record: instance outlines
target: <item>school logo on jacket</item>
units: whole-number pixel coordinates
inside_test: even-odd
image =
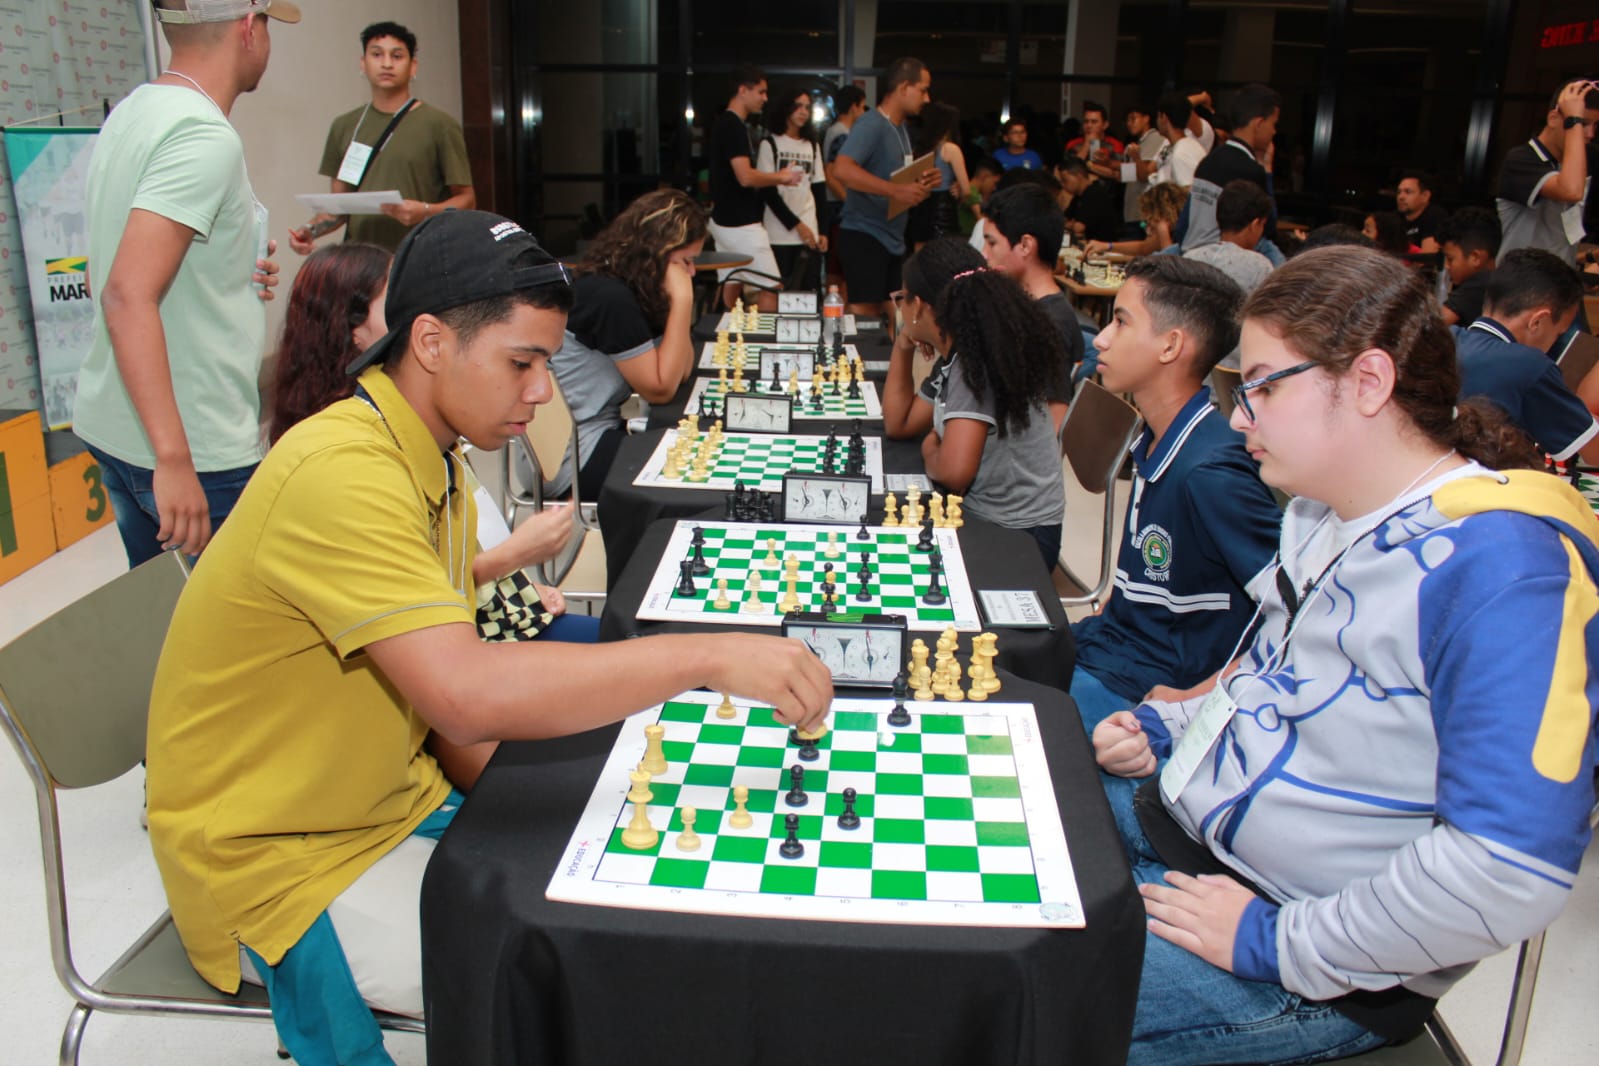
[[[1172,552],[1172,541],[1169,533],[1162,527],[1157,524],[1151,523],[1140,530],[1133,542],[1135,548],[1139,550],[1145,566],[1145,575],[1150,581],[1168,581]]]

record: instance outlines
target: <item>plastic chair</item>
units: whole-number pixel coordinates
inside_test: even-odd
[[[209,986],[190,965],[169,912],[165,912],[95,981],[86,980],[73,959],[56,792],[105,784],[135,768],[144,757],[149,696],[165,633],[186,577],[180,553],[166,553],[121,576],[30,629],[0,651],[0,726],[14,745],[36,793],[51,953],[57,978],[76,1002],[63,1031],[59,1060],[62,1066],[77,1064],[84,1030],[92,1012],[187,1015],[270,1021],[266,990],[245,983],[234,996]],[[421,1020],[373,1012],[382,1028],[425,1033]]]
[[[1213,401],[1223,417],[1230,420],[1235,406],[1233,390],[1242,380],[1241,371],[1217,366],[1212,371],[1209,378]]]
[[[1072,572],[1062,554],[1057,563],[1065,577],[1086,592],[1078,596],[1062,596],[1060,602],[1065,607],[1095,602],[1108,590],[1114,573],[1115,555],[1113,542],[1115,515],[1113,487],[1119,470],[1142,426],[1142,420],[1135,408],[1091,380],[1084,380],[1062,422],[1059,438],[1063,460],[1083,490],[1104,496],[1103,526],[1100,574],[1092,586]]]

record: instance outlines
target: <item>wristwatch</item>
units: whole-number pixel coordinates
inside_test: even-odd
[[[1563,129],[1569,130],[1583,124],[1584,120],[1582,116],[1569,115],[1564,117],[1563,124]]]

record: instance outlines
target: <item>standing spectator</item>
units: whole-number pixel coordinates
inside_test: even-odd
[[[782,280],[799,288],[814,287],[819,280],[816,269],[805,269],[796,277],[794,268],[800,263],[802,247],[823,256],[829,244],[818,220],[819,198],[825,188],[825,171],[820,148],[811,129],[812,98],[807,91],[788,91],[768,107],[767,126],[771,132],[762,141],[757,154],[757,170],[772,174],[795,167],[805,176],[798,184],[768,187],[762,190],[766,206],[763,221]]]
[[[864,91],[857,86],[850,85],[842,87],[833,99],[838,118],[825,130],[822,141],[823,162],[826,170],[827,204],[823,220],[825,231],[832,241],[846,192],[844,188],[831,173],[831,169],[844,142],[855,123],[866,111]]]
[[[1067,142],[1065,150],[1092,164],[1097,163],[1102,165],[1110,156],[1120,156],[1124,150],[1124,144],[1109,134],[1108,113],[1104,105],[1091,100],[1085,102],[1082,109],[1082,134]]]
[[[759,68],[746,64],[739,66],[732,76],[732,94],[725,109],[713,121],[709,142],[711,195],[715,203],[708,228],[718,251],[751,256],[751,262],[746,267],[719,269],[723,301],[728,307],[748,293],[762,311],[776,311],[776,291],[746,289],[745,283],[735,278],[741,275],[763,279],[763,284],[775,284],[780,274],[763,221],[764,206],[761,190],[770,187],[799,185],[806,175],[792,165],[770,174],[757,170],[747,120],[765,107],[768,91],[765,75]]]
[[[1130,140],[1125,152],[1126,160],[1122,165],[1120,177],[1124,187],[1124,220],[1132,231],[1136,231],[1141,218],[1138,198],[1150,187],[1150,181],[1158,167],[1158,160],[1168,141],[1155,126],[1154,110],[1143,104],[1128,109],[1126,120]]]
[[[932,152],[940,181],[929,198],[911,209],[907,237],[914,249],[937,237],[956,235],[958,230],[957,205],[968,195],[969,181],[962,151],[953,138],[959,130],[959,111],[950,105],[931,102],[923,109],[917,156]]]
[[[1499,172],[1496,201],[1503,234],[1501,249],[1506,252],[1525,247],[1541,248],[1558,256],[1571,265],[1576,265],[1576,247],[1583,235],[1583,212],[1593,166],[1592,143],[1599,116],[1599,83],[1581,78],[1562,85],[1551,99],[1543,128],[1530,140],[1509,150]]]
[[[331,180],[333,192],[399,190],[403,203],[382,205],[382,213],[341,216],[320,213],[298,230],[290,230],[291,246],[302,255],[309,253],[316,239],[343,226],[347,228],[346,239],[372,243],[393,251],[410,228],[422,220],[449,208],[472,209],[477,204],[462,127],[454,118],[412,97],[410,86],[417,69],[417,39],[411,31],[396,22],[377,22],[362,30],[361,70],[370,85],[371,99],[367,104],[337,117],[330,126],[319,171]]]
[[[1180,237],[1184,251],[1211,243],[1220,238],[1215,217],[1215,205],[1222,188],[1231,181],[1241,179],[1252,181],[1270,196],[1272,192],[1270,171],[1260,160],[1270,158],[1280,110],[1280,95],[1266,85],[1250,84],[1236,90],[1231,109],[1231,137],[1211,150],[1196,170],[1190,193],[1187,224]],[[1265,232],[1268,239],[1274,235],[1275,204]]]
[[[1441,207],[1432,203],[1433,193],[1430,178],[1421,171],[1408,170],[1403,173],[1396,192],[1396,208],[1405,223],[1405,234],[1408,244],[1423,253],[1431,254],[1441,251],[1437,234],[1447,221],[1448,215]]]
[[[905,118],[919,114],[928,101],[932,74],[920,60],[906,56],[891,62],[882,75],[883,94],[877,107],[854,124],[833,168],[841,184],[848,190],[840,225],[839,248],[849,292],[848,311],[858,315],[882,315],[890,293],[900,288],[901,267],[905,251],[906,210],[925,200],[938,182],[936,168],[912,183],[890,182],[891,175],[913,161],[911,136],[904,127]],[[891,202],[900,210],[893,218],[888,214]]]
[[[1036,152],[1027,148],[1028,132],[1026,124],[1019,118],[1013,117],[1004,123],[1002,134],[1003,147],[995,153],[994,157],[1001,167],[1006,170],[1016,167],[1035,170],[1043,169],[1042,160]]]
[[[1497,215],[1484,208],[1466,207],[1459,210],[1445,225],[1438,235],[1446,268],[1452,287],[1443,304],[1443,316],[1447,324],[1472,323],[1481,315],[1486,291],[1494,269],[1501,242],[1501,233]]]
[[[1190,100],[1180,92],[1168,92],[1159,99],[1156,111],[1156,123],[1158,131],[1165,141],[1165,145],[1156,156],[1156,169],[1150,180],[1152,184],[1173,183],[1187,187],[1192,184],[1195,171],[1208,152],[1200,139],[1186,129],[1193,114]]]
[[[271,54],[268,18],[297,23],[300,11],[282,0],[224,0],[191,10],[186,0],[159,0],[155,12],[171,50],[168,70],[121,102],[102,126],[86,179],[91,289],[98,294],[94,334],[78,380],[73,428],[99,462],[131,567],[172,548],[197,556],[231,509],[261,457],[258,376],[267,337],[264,307],[277,281],[267,217],[247,178],[242,141],[227,119],[237,97],[258,87]]]

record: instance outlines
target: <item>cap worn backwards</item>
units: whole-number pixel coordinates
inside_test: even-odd
[[[352,376],[388,357],[397,345],[405,345],[416,317],[551,284],[571,284],[571,274],[515,222],[489,212],[450,209],[419,224],[407,234],[395,254],[390,273],[384,315],[392,329],[349,364],[346,373]]]
[[[195,24],[233,21],[250,15],[263,14],[286,23],[298,23],[301,19],[301,13],[297,5],[286,0],[155,0],[155,13],[159,21],[170,24]]]

